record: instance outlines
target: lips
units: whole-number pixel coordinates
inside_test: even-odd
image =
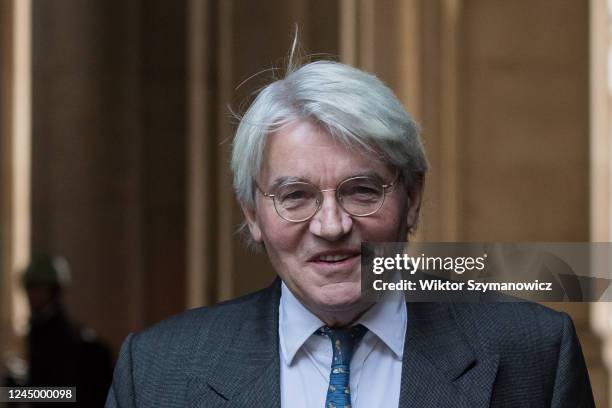
[[[345,254],[337,254],[333,255],[327,255],[321,256],[315,259],[316,261],[335,262],[341,261],[351,257],[351,255]]]
[[[361,257],[361,251],[349,248],[323,251],[314,254],[308,261],[311,270],[324,279],[328,283],[340,283],[355,282],[359,275],[359,269]]]
[[[346,249],[342,249],[336,250],[325,251],[317,253],[309,259],[309,261],[317,264],[336,265],[344,264],[348,262],[352,261],[356,259],[360,256],[360,251],[356,250]]]

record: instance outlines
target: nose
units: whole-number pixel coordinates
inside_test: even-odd
[[[319,210],[310,221],[309,226],[310,232],[319,237],[329,241],[337,241],[349,233],[352,229],[353,221],[350,215],[344,211],[337,201],[334,190],[323,192],[323,201]]]

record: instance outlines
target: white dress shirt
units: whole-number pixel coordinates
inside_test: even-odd
[[[333,352],[330,339],[314,333],[325,324],[302,304],[282,282],[281,298],[279,308],[279,323],[281,406],[285,408],[324,408],[328,386]],[[399,403],[402,363],[407,320],[406,302],[400,301],[385,301],[377,303],[353,324],[361,324],[369,330],[357,345],[354,351],[350,367],[350,383],[352,408],[398,407]]]

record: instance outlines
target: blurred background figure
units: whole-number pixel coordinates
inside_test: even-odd
[[[63,293],[70,282],[70,268],[66,259],[60,257],[40,256],[31,261],[22,276],[22,282],[26,292],[31,311],[30,320],[30,329],[27,340],[27,354],[28,358],[26,382],[25,386],[76,386],[78,405],[90,407],[103,406],[105,397],[112,378],[112,356],[109,348],[97,339],[93,330],[81,327],[70,321],[63,303]]]

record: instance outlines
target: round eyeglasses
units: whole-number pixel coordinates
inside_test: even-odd
[[[265,193],[257,184],[257,187],[263,196],[273,199],[274,206],[277,213],[284,220],[297,223],[306,221],[313,217],[323,205],[323,192],[335,191],[336,200],[344,211],[355,217],[364,217],[374,214],[383,206],[386,194],[393,188],[399,177],[399,171],[391,183],[385,185],[379,178],[367,176],[354,176],[343,181],[334,189],[326,189],[322,190],[308,182],[299,181],[282,183],[273,194]]]

